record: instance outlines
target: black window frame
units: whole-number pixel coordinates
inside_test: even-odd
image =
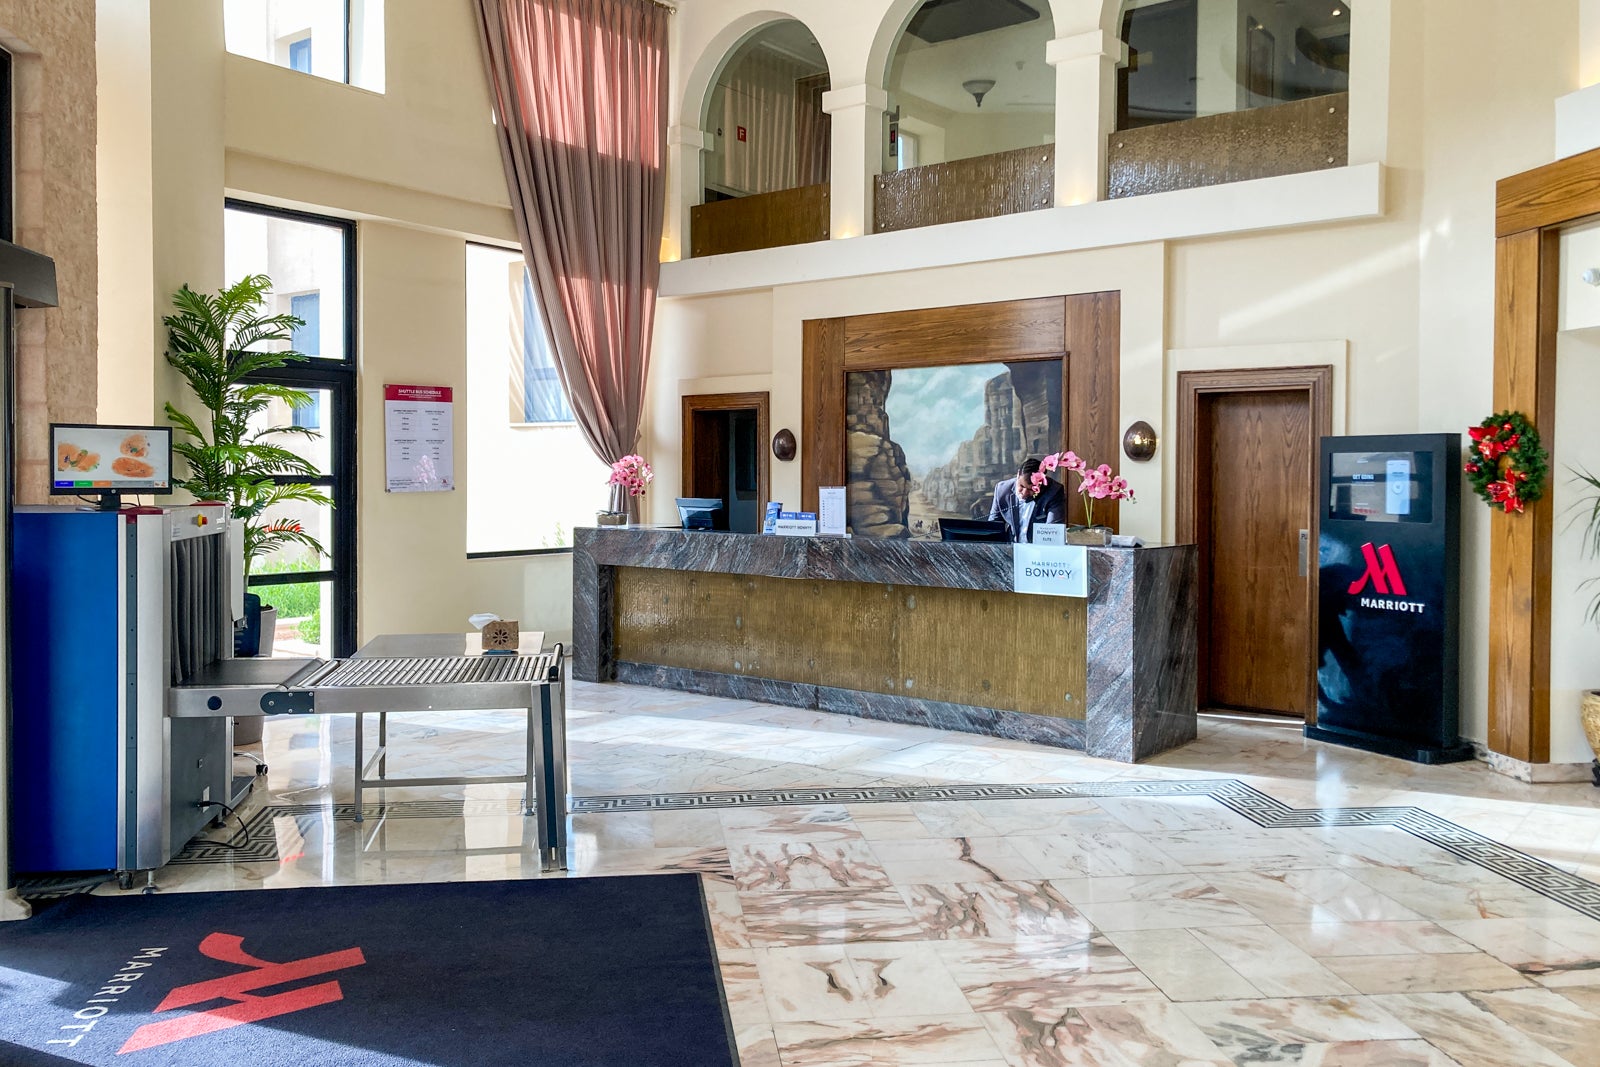
[[[357,650],[358,560],[357,519],[358,506],[357,449],[358,368],[357,363],[357,227],[355,221],[310,212],[270,206],[229,197],[224,209],[330,227],[341,231],[344,257],[344,357],[336,360],[322,355],[250,376],[248,380],[276,383],[309,390],[326,389],[329,393],[329,411],[324,412],[322,433],[329,435],[330,470],[310,483],[328,490],[334,501],[335,518],[330,549],[331,569],[250,576],[248,586],[252,589],[326,581],[331,585],[334,610],[331,647],[334,657],[348,657]],[[281,484],[300,483],[306,479],[281,475],[273,479]],[[339,432],[330,435],[329,424]]]

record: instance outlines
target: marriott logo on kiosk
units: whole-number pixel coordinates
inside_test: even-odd
[[[1383,610],[1422,614],[1426,605],[1402,599],[1408,596],[1404,580],[1390,545],[1375,546],[1369,541],[1361,549],[1366,568],[1363,574],[1349,585],[1348,594],[1359,597],[1359,606]],[[1362,595],[1370,584],[1373,592],[1382,596]]]

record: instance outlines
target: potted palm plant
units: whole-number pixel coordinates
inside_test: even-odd
[[[1584,534],[1584,553],[1589,559],[1600,558],[1600,478],[1586,470],[1573,472],[1576,480],[1590,490],[1576,504],[1580,516],[1586,511]],[[1594,777],[1596,786],[1600,786],[1600,690],[1591,690],[1584,694],[1582,705],[1582,721],[1586,736],[1596,755]],[[1600,625],[1600,592],[1590,602],[1587,613],[1587,621]],[[1600,577],[1592,577],[1581,584],[1583,588],[1600,582]]]
[[[266,275],[251,275],[213,295],[196,292],[185,285],[173,297],[174,311],[162,319],[168,330],[167,362],[182,375],[194,397],[194,415],[167,402],[164,412],[178,433],[172,449],[186,461],[188,476],[173,483],[198,499],[224,502],[244,528],[244,565],[246,580],[255,562],[285,547],[297,544],[320,556],[324,546],[298,522],[268,514],[286,503],[301,502],[332,506],[332,499],[309,482],[321,475],[313,464],[286,444],[295,437],[316,437],[316,431],[306,427],[273,425],[266,416],[274,403],[303,408],[313,401],[308,393],[283,384],[250,379],[255,375],[309,358],[289,348],[293,330],[305,322],[294,315],[266,313],[271,281]],[[255,594],[246,594],[246,633],[237,653],[259,655],[261,639],[276,612]]]

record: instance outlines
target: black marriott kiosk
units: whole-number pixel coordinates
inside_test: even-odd
[[[1320,451],[1319,640],[1317,720],[1305,728],[1306,736],[1424,763],[1455,762],[1473,758],[1473,749],[1459,738],[1458,680],[1459,654],[1460,437],[1457,433],[1322,438]]]

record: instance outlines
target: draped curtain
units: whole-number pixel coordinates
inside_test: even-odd
[[[665,192],[668,10],[647,0],[474,0],[513,211],[540,316],[548,328],[558,374],[579,427],[596,454],[608,464],[635,450],[639,438],[657,287]],[[637,502],[623,498],[620,487],[613,489],[613,508],[637,513]]]
[[[797,185],[804,186],[827,183],[831,177],[831,117],[823,110],[822,96],[831,87],[828,73],[817,74],[796,80],[796,98]]]

